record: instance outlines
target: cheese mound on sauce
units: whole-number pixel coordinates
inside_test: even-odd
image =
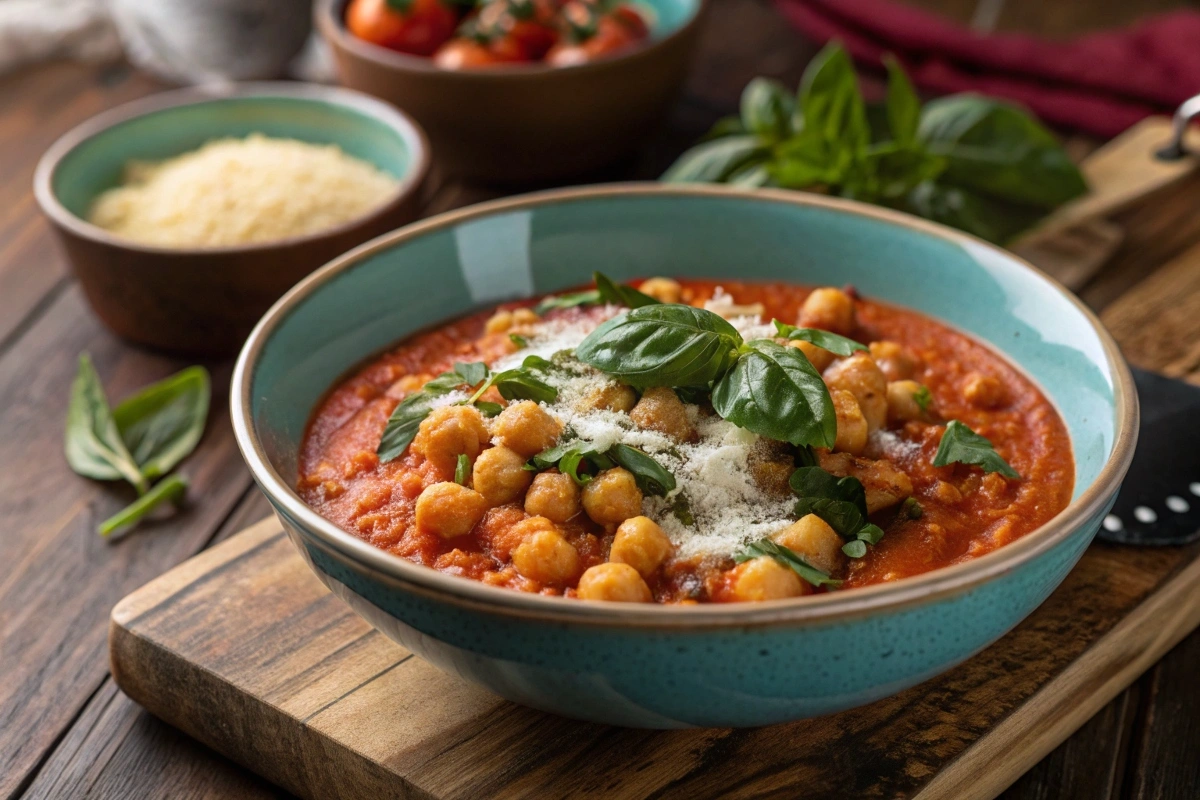
[[[88,220],[101,228],[140,243],[168,247],[221,247],[267,242],[319,232],[359,218],[383,204],[396,191],[396,179],[365,161],[346,155],[335,145],[320,145],[253,134],[243,139],[227,138],[210,141],[198,149],[161,162],[129,162],[123,185],[100,194],[90,210]]]
[[[755,480],[750,469],[751,457],[761,437],[711,414],[705,415],[698,406],[684,403],[690,420],[698,435],[697,441],[684,444],[656,431],[639,428],[626,413],[586,408],[584,400],[613,380],[608,376],[572,358],[554,358],[555,354],[574,349],[599,323],[594,320],[570,323],[550,319],[534,326],[525,347],[491,365],[495,371],[518,367],[530,354],[557,361],[562,369],[537,373],[539,378],[559,389],[556,401],[542,405],[580,439],[593,443],[600,452],[619,442],[643,451],[676,477],[676,488],[666,497],[644,496],[642,513],[660,525],[676,547],[679,558],[730,555],[748,542],[773,535],[794,522],[794,497],[769,495]],[[748,339],[774,336],[774,329],[756,317],[745,316],[729,320]],[[610,307],[603,316],[612,316],[625,309]],[[449,397],[440,402],[456,402],[460,397]]]

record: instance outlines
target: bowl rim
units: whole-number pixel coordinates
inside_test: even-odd
[[[432,162],[428,137],[416,121],[392,105],[353,89],[323,85],[277,81],[254,81],[197,85],[155,93],[114,107],[93,116],[63,134],[42,155],[35,169],[33,183],[35,197],[43,212],[54,222],[77,236],[122,249],[152,254],[206,256],[262,252],[284,247],[300,246],[344,234],[383,218],[418,192],[428,176]],[[171,247],[142,243],[112,233],[69,211],[53,191],[53,179],[63,159],[93,137],[129,121],[171,109],[236,98],[247,99],[291,99],[343,107],[377,120],[398,133],[410,153],[410,163],[388,199],[369,212],[337,225],[302,235],[241,245]]]
[[[445,68],[435,64],[432,58],[398,52],[360,39],[349,32],[344,22],[344,13],[338,13],[350,0],[317,0],[313,10],[315,25],[321,36],[335,48],[347,51],[364,60],[405,72],[444,76],[451,80],[501,81],[518,79],[533,79],[552,74],[575,75],[604,69],[616,64],[642,58],[659,50],[678,39],[696,30],[708,8],[709,0],[695,0],[695,10],[682,25],[661,38],[651,38],[647,43],[604,58],[575,65],[551,66],[543,62],[510,64],[483,69],[459,70]]]
[[[255,479],[272,502],[303,527],[304,535],[398,587],[434,600],[485,613],[554,622],[653,629],[691,629],[836,622],[878,612],[890,612],[965,592],[1018,568],[1062,542],[1115,495],[1133,457],[1138,431],[1138,400],[1131,373],[1116,344],[1094,313],[1059,283],[1014,254],[975,237],[911,215],[849,200],[778,189],[749,190],[717,185],[667,185],[651,183],[620,183],[541,191],[478,204],[436,215],[379,237],[340,256],[299,282],[264,315],[248,338],[236,362],[231,383],[231,415],[236,441]],[[1113,379],[1115,436],[1111,451],[1095,481],[1053,519],[1014,542],[968,561],[888,583],[798,598],[760,602],[683,606],[591,602],[518,592],[443,573],[381,550],[341,529],[305,504],[269,463],[252,424],[250,388],[257,359],[276,326],[298,305],[325,283],[379,251],[476,218],[558,203],[602,198],[645,197],[735,197],[748,201],[821,207],[912,229],[953,242],[991,250],[1048,283],[1083,314],[1100,340]]]

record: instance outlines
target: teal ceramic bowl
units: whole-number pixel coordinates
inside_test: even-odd
[[[189,88],[154,95],[99,114],[61,137],[40,160],[34,179],[35,197],[54,227],[91,306],[104,323],[126,339],[163,349],[203,354],[233,354],[258,319],[292,285],[318,267],[352,247],[417,218],[420,191],[430,165],[429,149],[422,129],[399,111],[373,98],[346,89],[290,83],[249,83],[211,88]],[[213,139],[254,134],[339,146],[345,153],[369,162],[398,180],[392,196],[370,213],[332,228],[302,236],[242,246],[169,248],[141,244],[112,234],[86,221],[89,209],[98,194],[119,184],[128,161],[161,161],[196,149]]]
[[[1091,541],[1114,498],[1132,457],[1139,415],[1131,377],[1112,340],[1089,311],[1061,287],[1006,252],[968,236],[905,215],[859,204],[798,193],[629,185],[562,190],[491,203],[436,217],[377,239],[328,265],[292,290],[259,323],[238,360],[232,384],[232,416],[242,453],[296,546],[324,583],[385,634],[429,661],[514,701],[570,717],[638,727],[757,726],[839,711],[896,693],[960,663],[1013,628],[1057,587]],[[298,445],[313,405],[349,368],[411,333],[495,302],[564,289],[584,282],[594,269],[622,279],[659,274],[857,286],[865,294],[920,310],[987,341],[1030,374],[1058,407],[1070,431],[1077,468],[1073,501],[1056,519],[1012,544],[966,563],[883,585],[783,601],[684,607],[584,602],[512,592],[427,569],[372,547],[315,514],[294,493]]]

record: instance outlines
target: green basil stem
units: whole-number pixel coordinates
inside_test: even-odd
[[[185,494],[188,484],[185,478],[177,474],[173,474],[163,479],[132,503],[101,523],[97,530],[100,535],[106,537],[118,529],[136,524],[164,502],[178,503]]]

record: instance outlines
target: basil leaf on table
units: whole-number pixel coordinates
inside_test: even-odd
[[[791,133],[796,109],[796,101],[794,95],[779,81],[766,78],[755,78],[748,83],[741,94],[740,103],[740,125],[742,129],[770,140],[782,139]]]
[[[596,272],[593,275],[601,301],[614,305],[621,305],[634,308],[650,305],[660,304],[660,301],[629,286],[616,283],[602,273]]]
[[[1007,103],[974,94],[961,94],[933,100],[925,106],[921,115],[919,138],[931,153],[944,157],[947,164],[942,180],[946,184],[972,190],[997,199],[1048,211],[1086,192],[1086,183],[1079,169],[1070,159],[1053,134],[1027,113]]]
[[[635,448],[617,442],[607,451],[607,455],[618,464],[633,474],[637,484],[644,494],[664,497],[676,488],[676,482],[674,476],[649,455]]]
[[[927,181],[916,187],[906,200],[908,210],[920,216],[967,232],[994,243],[1004,243],[1031,227],[1046,214],[1043,210],[1030,206],[1024,206],[996,199],[968,189]]]
[[[801,578],[814,586],[835,588],[842,586],[842,581],[831,579],[828,574],[807,562],[802,556],[770,539],[765,538],[746,545],[744,550],[734,555],[735,562],[740,563],[759,557],[769,557],[782,565],[791,569]]]
[[[804,72],[799,91],[798,106],[804,122],[804,131],[818,133],[825,141],[838,142],[851,150],[864,150],[870,141],[870,131],[867,123],[865,105],[861,94],[853,64],[845,50],[836,43],[831,43],[820,51]]]
[[[100,480],[125,480],[143,493],[148,489],[148,483],[123,440],[110,408],[100,380],[88,355],[84,353],[80,356],[77,374],[72,384],[68,410],[64,446],[67,461],[74,471],[81,475]]]
[[[901,145],[909,145],[916,141],[920,121],[921,103],[910,80],[897,59],[889,53],[882,58],[888,73],[886,100],[886,114],[889,128],[892,138]]]
[[[844,357],[852,355],[855,351],[869,351],[868,347],[846,337],[819,329],[797,327],[784,323],[774,318],[772,322],[781,338],[786,338],[790,340],[805,341],[838,355]]]
[[[638,388],[661,386],[677,387],[706,386],[726,371],[736,358],[742,339],[736,329],[720,316],[709,311],[679,304],[659,304],[632,309],[601,324],[576,347],[576,357],[581,361]]]
[[[762,436],[797,445],[832,447],[836,438],[836,418],[828,390],[819,373],[798,349],[782,346],[770,340],[754,340],[746,345],[731,370],[717,381],[712,394],[712,406],[722,418]]]
[[[951,420],[946,427],[933,462],[933,466],[942,467],[954,462],[979,466],[987,473],[996,472],[1008,478],[1017,479],[1019,475],[995,450],[991,442],[958,420]]]
[[[209,374],[203,367],[193,366],[148,387],[121,402],[113,411],[113,418],[123,440],[144,478],[152,481],[167,473],[193,451],[202,437],[206,424],[211,392]]]
[[[725,137],[701,143],[685,153],[662,175],[661,180],[668,182],[721,182],[744,167],[767,160],[770,154],[756,135],[745,134]]]
[[[98,527],[98,534],[106,537],[119,530],[135,525],[165,502],[179,504],[186,493],[189,484],[185,478],[177,474],[173,474],[160,481],[131,504],[104,521]]]

